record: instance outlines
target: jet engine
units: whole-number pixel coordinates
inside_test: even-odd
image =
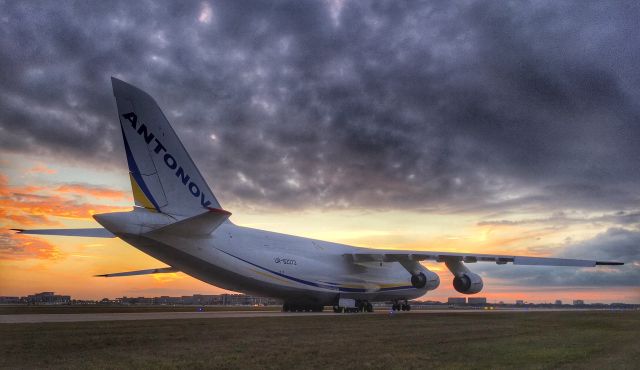
[[[481,291],[483,287],[483,282],[481,277],[477,274],[470,272],[464,272],[454,277],[453,281],[453,285],[456,291],[465,294],[473,294],[477,293]]]
[[[440,282],[439,276],[435,273],[426,269],[425,269],[417,274],[411,276],[411,282],[412,286],[418,289],[422,289],[426,287],[427,290],[435,290],[439,286]]]
[[[480,292],[483,287],[483,283],[482,279],[479,275],[472,272],[464,265],[462,259],[453,258],[449,258],[444,261],[446,266],[450,270],[454,277],[453,281],[453,285],[456,291],[465,294],[474,294]]]

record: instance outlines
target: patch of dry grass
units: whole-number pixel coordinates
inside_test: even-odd
[[[640,312],[545,312],[533,313],[367,315],[359,314],[336,316],[171,320],[31,324],[0,324],[0,367],[33,368],[54,367],[77,368],[95,367],[104,368],[317,368],[552,368],[636,368],[640,352],[637,333],[640,329]]]

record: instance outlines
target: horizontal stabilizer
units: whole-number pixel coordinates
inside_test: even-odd
[[[144,275],[153,274],[168,273],[172,273],[179,272],[179,270],[173,267],[167,267],[165,268],[161,268],[141,270],[125,272],[95,275],[95,277],[116,277],[129,276]]]
[[[14,229],[10,230],[16,231],[20,234],[47,235],[60,236],[92,237],[107,238],[113,238],[116,236],[114,234],[103,228],[86,228],[82,229],[40,229],[36,230]]]
[[[228,219],[231,213],[225,210],[214,208],[209,208],[209,210],[201,214],[188,218],[182,220],[155,230],[146,235],[169,234],[184,236],[205,236],[210,234],[218,227]]]

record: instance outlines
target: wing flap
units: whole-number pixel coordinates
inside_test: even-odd
[[[39,229],[35,230],[15,229],[10,229],[20,234],[39,235],[65,236],[88,237],[111,238],[115,238],[114,234],[103,228],[86,228],[82,229]]]
[[[166,267],[164,268],[160,268],[140,270],[125,272],[113,273],[94,275],[96,277],[118,277],[127,276],[146,275],[151,274],[172,273],[179,272],[179,270],[173,267]]]
[[[527,257],[521,256],[516,256],[513,260],[513,265],[531,265],[554,266],[564,266],[587,267],[594,267],[597,261],[589,260],[570,259],[556,258]]]
[[[617,262],[574,259],[503,255],[476,254],[460,253],[416,251],[405,251],[381,250],[375,253],[372,249],[367,251],[350,253],[344,254],[344,256],[351,259],[354,263],[369,262],[396,262],[419,261],[434,261],[438,262],[453,261],[459,261],[467,263],[484,262],[494,262],[498,264],[512,263],[516,265],[560,266],[587,267],[593,267],[597,265],[623,265],[623,262]]]

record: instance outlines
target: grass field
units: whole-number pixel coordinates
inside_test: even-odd
[[[31,324],[0,324],[0,368],[48,368],[52,367],[81,368],[93,367],[106,368],[320,368],[550,368],[638,369],[640,356],[640,312],[575,312],[492,313],[378,315],[352,314],[337,316],[172,320]]]
[[[37,305],[33,306],[19,305],[0,305],[0,315],[29,314],[63,314],[86,313],[133,313],[156,312],[194,312],[202,308],[205,312],[232,311],[281,311],[282,306],[202,306],[190,305],[182,306],[160,305],[132,305],[130,306],[120,305]]]

